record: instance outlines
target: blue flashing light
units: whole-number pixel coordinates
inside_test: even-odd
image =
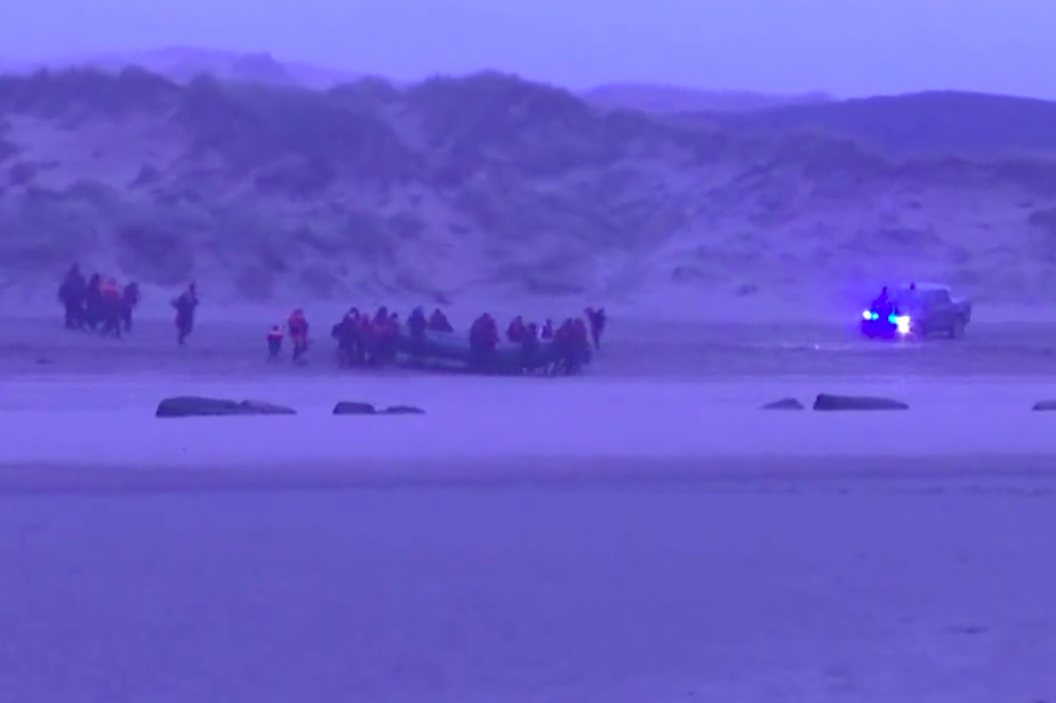
[[[888,321],[892,324],[897,324],[898,318],[899,317],[895,314],[893,313],[888,316]]]

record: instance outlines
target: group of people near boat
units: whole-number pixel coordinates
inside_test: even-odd
[[[112,278],[95,273],[86,279],[78,264],[70,266],[59,287],[58,298],[64,309],[64,321],[66,329],[97,332],[105,336],[120,338],[123,332],[129,332],[132,328],[132,314],[139,301],[140,295],[138,284],[132,282],[122,285]]]
[[[427,315],[423,307],[415,308],[404,321],[397,312],[382,306],[372,313],[353,307],[331,328],[331,336],[337,343],[337,358],[340,366],[381,366],[395,363],[400,355],[411,363],[426,364],[446,361],[465,362],[473,369],[483,371],[505,370],[522,373],[577,373],[590,361],[592,349],[599,349],[606,322],[605,310],[587,308],[585,318],[568,318],[558,325],[548,319],[542,325],[525,321],[523,316],[516,316],[506,329],[504,339],[493,316],[485,312],[470,325],[468,340],[458,336],[447,315],[439,307]],[[292,344],[292,359],[300,362],[308,348],[308,323],[303,309],[296,309],[284,325],[274,325],[266,335],[269,361],[282,359],[284,340],[288,336]]]
[[[340,366],[384,366],[399,360],[421,365],[451,363],[482,372],[541,373],[577,373],[591,360],[592,352],[599,349],[607,321],[604,309],[586,308],[584,317],[570,317],[557,324],[550,318],[539,324],[516,315],[501,335],[497,320],[489,313],[481,314],[470,326],[467,337],[459,336],[445,313],[437,307],[428,316],[422,307],[414,308],[405,320],[383,305],[372,314],[352,307],[331,329],[331,336],[337,343],[337,356]],[[60,286],[58,296],[65,309],[65,326],[70,329],[87,329],[118,338],[132,329],[132,313],[140,299],[139,286],[134,282],[121,286],[115,280],[96,273],[86,280],[78,265],[72,265]],[[309,324],[304,309],[295,309],[284,324],[275,325],[266,334],[267,358],[272,362],[282,359],[286,338],[291,342],[293,362],[302,362],[309,348]],[[192,282],[173,301],[178,345],[183,346],[192,332],[199,302],[196,285]]]

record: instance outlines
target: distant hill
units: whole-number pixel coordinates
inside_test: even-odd
[[[211,295],[243,300],[350,300],[396,292],[438,301],[485,290],[544,296],[568,294],[630,298],[665,293],[683,300],[820,287],[829,290],[887,279],[948,280],[967,292],[1017,299],[1050,298],[1056,293],[1056,165],[1045,158],[1054,142],[1049,102],[944,93],[674,117],[599,106],[567,90],[494,72],[400,84],[364,78],[323,90],[304,89],[264,60],[248,74],[275,78],[261,83],[201,77],[183,81],[139,68],[112,71],[77,69],[0,76],[0,288],[30,285],[52,295],[55,276],[73,259],[151,284],[174,287],[193,277],[208,284]]]
[[[315,88],[327,88],[344,81],[354,80],[357,76],[353,73],[305,63],[278,60],[268,52],[243,53],[191,47],[173,46],[151,50],[66,57],[32,64],[22,64],[19,69],[23,72],[43,67],[59,69],[83,67],[115,72],[131,67],[139,67],[178,82],[186,82],[200,75],[207,74],[222,80],[287,85]]]
[[[672,114],[690,112],[708,112],[743,113],[781,106],[831,102],[832,98],[823,92],[798,95],[775,95],[744,91],[713,91],[666,85],[638,83],[613,83],[602,85],[586,90],[582,94],[587,100],[602,107],[640,110],[653,113]]]
[[[996,155],[1017,153],[1031,155],[1056,153],[1056,102],[1029,98],[966,92],[936,91],[899,95],[779,106],[753,111],[749,114],[699,115],[689,118],[738,131],[748,130],[773,134],[807,130],[854,139],[889,153],[906,154]]]

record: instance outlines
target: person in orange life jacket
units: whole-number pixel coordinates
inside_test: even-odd
[[[304,313],[302,309],[297,309],[291,315],[288,321],[287,326],[293,347],[293,360],[298,361],[306,351],[308,346],[308,324]]]
[[[269,361],[275,361],[280,357],[284,335],[283,328],[279,325],[274,325],[267,335],[268,357]]]
[[[102,325],[101,330],[102,335],[109,335],[117,338],[121,338],[122,298],[121,290],[114,279],[108,278],[101,281],[99,291],[100,295],[99,312]]]

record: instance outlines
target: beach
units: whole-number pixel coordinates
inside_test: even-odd
[[[1042,701],[1056,696],[1056,610],[1048,585],[1055,548],[1056,436],[1049,413],[1031,412],[1035,401],[1056,398],[1045,325],[985,326],[964,340],[905,347],[866,345],[838,328],[674,327],[664,334],[614,336],[582,378],[473,378],[391,370],[338,372],[320,339],[307,367],[268,366],[249,327],[202,325],[190,349],[174,350],[161,323],[118,342],[58,333],[41,341],[10,341],[2,357],[0,483],[0,698],[23,701],[525,701]],[[163,396],[198,394],[289,404],[297,416],[159,419],[152,414]],[[886,396],[907,402],[907,412],[825,413],[808,409],[820,392]],[[422,416],[338,417],[330,413],[339,400],[419,406]],[[805,411],[762,411],[761,405],[788,396],[805,403]]]

